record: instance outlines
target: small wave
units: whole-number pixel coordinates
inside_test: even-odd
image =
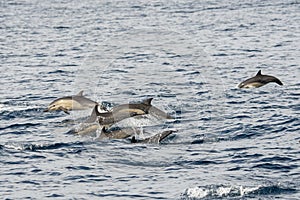
[[[255,186],[238,186],[214,185],[199,187],[189,188],[185,190],[181,196],[182,198],[180,199],[190,199],[194,200],[201,199],[210,199],[214,198],[231,197],[251,197],[253,198],[260,195],[276,195],[280,194],[293,193],[297,191],[293,188],[285,187],[279,184],[274,184],[276,185],[262,186],[263,185]]]
[[[1,130],[10,129],[15,129],[13,130],[17,129],[22,128],[24,129],[30,127],[36,126],[40,126],[42,124],[40,123],[23,123],[21,124],[17,123],[15,124],[9,125],[5,127],[0,127],[0,132]]]
[[[57,29],[70,29],[70,27],[68,26],[55,26],[52,28]]]
[[[70,149],[75,152],[81,151],[82,147],[84,146],[83,142],[77,142],[73,143],[62,143],[44,144],[28,144],[12,143],[8,143],[0,146],[1,149],[11,150],[26,151],[35,151],[50,150],[66,148],[66,149]]]
[[[47,73],[49,74],[66,74],[71,73],[69,71],[61,70],[54,70],[56,71],[51,71]]]
[[[41,113],[41,112],[44,108],[41,107],[41,105],[32,105],[24,103],[18,104],[6,103],[6,102],[4,103],[0,103],[0,108],[1,120],[10,120],[16,118],[23,117],[21,118],[26,118],[34,116],[36,116],[36,113]]]
[[[259,168],[266,169],[275,170],[279,170],[285,172],[289,172],[290,170],[297,169],[298,167],[298,165],[287,165],[275,163],[260,163],[262,164],[258,164],[252,167],[253,168]]]

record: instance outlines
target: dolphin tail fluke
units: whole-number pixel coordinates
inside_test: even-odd
[[[276,83],[279,85],[283,85],[283,83],[277,78],[275,78],[274,81]]]

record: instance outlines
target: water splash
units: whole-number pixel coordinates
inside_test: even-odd
[[[248,186],[242,186],[220,185],[201,186],[199,187],[188,188],[184,191],[182,195],[182,199],[194,199],[192,200],[203,199],[219,198],[228,197],[254,197],[262,195],[276,195],[288,193],[292,193],[296,191],[294,188],[285,187],[280,184],[276,184],[272,185],[268,185]]]

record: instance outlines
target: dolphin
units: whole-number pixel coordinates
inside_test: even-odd
[[[259,70],[257,74],[255,76],[244,81],[237,86],[240,88],[257,88],[267,84],[271,82],[274,82],[278,84],[279,85],[283,85],[283,83],[277,78],[273,76],[267,75],[263,75],[261,74],[261,70]]]
[[[69,114],[69,111],[74,110],[82,110],[92,108],[96,105],[98,105],[98,103],[83,96],[83,91],[81,91],[77,94],[72,96],[68,96],[60,98],[57,99],[50,103],[48,107],[43,111],[46,112],[47,112],[59,110],[63,111],[68,114]],[[103,106],[101,105],[102,107],[100,108],[104,109]]]
[[[140,130],[132,128],[125,128],[113,130],[108,131],[105,127],[103,127],[100,135],[97,139],[99,140],[108,139],[125,139],[132,136],[136,134],[140,134],[141,132]]]
[[[96,132],[100,127],[101,129],[101,126],[97,123],[94,123],[90,124],[81,124],[80,127],[76,128],[74,128],[68,131],[67,134],[74,134],[83,136],[85,135],[89,135]]]
[[[132,128],[126,128],[109,130],[104,126],[102,126],[98,123],[94,123],[88,124],[90,123],[84,123],[78,128],[74,128],[68,131],[67,134],[74,134],[83,136],[87,135],[91,135],[91,133],[95,133],[97,130],[101,130],[101,132],[100,136],[96,138],[97,140],[112,139],[125,139],[131,136],[136,134],[140,134],[142,132],[138,129]]]
[[[166,131],[161,132],[163,133],[159,133],[155,135],[144,139],[138,140],[137,140],[134,135],[131,139],[131,143],[154,143],[158,144],[159,143],[168,136],[173,133],[177,131],[172,130],[168,130]]]
[[[102,108],[98,105],[95,105],[91,115],[88,120],[85,121],[85,123],[88,123],[99,122],[99,124],[107,127],[111,126],[113,124],[128,118],[133,117],[138,115],[142,115],[145,113],[143,112],[139,112],[135,110],[129,109],[128,110],[116,111],[101,112],[98,110]]]
[[[151,105],[151,102],[153,98],[150,98],[138,103],[123,104],[113,107],[110,111],[106,112],[100,112],[99,109],[99,105],[95,105],[92,113],[90,117],[86,122],[87,123],[92,123],[96,121],[97,121],[101,124],[99,125],[104,125],[109,126],[124,119],[132,117],[139,115],[151,114],[160,116],[161,117],[169,119],[173,119],[173,117],[172,117],[163,111]]]
[[[114,112],[119,112],[117,113],[126,112],[135,112],[139,115],[145,114],[149,114],[163,118],[168,119],[174,119],[174,118],[163,111],[157,108],[151,104],[153,98],[143,100],[141,103],[136,103],[124,104],[113,107],[112,110]]]

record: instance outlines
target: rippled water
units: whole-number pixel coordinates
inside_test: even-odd
[[[300,3],[295,0],[240,1],[220,2],[214,0],[200,1],[153,1],[146,3],[142,1],[41,1],[27,0],[21,1],[9,0],[0,3],[1,84],[0,165],[1,169],[0,194],[3,199],[205,199],[300,199],[299,145],[300,115],[299,49],[300,43]],[[175,121],[159,121],[156,126],[146,127],[153,133],[169,129],[177,129],[176,133],[161,144],[131,144],[126,140],[94,141],[95,137],[65,134],[80,123],[91,111],[72,112],[70,116],[62,112],[42,113],[43,109],[55,98],[75,94],[84,89],[86,96],[99,102],[120,104],[154,97],[153,105],[175,116]],[[236,88],[240,82],[255,75],[260,68],[263,74],[275,75],[284,83],[283,87],[272,83],[257,89],[245,90]],[[142,123],[132,120],[128,124],[142,129]]]

